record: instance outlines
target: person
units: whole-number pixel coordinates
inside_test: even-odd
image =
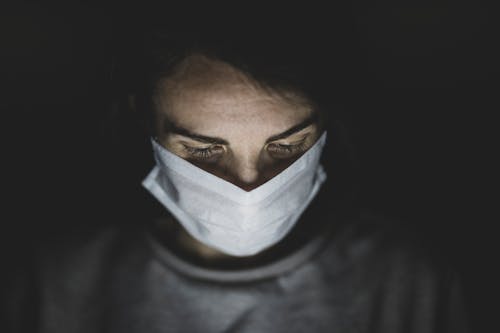
[[[141,118],[147,130],[144,137],[154,161],[141,183],[148,201],[162,212],[150,220],[102,228],[75,241],[70,239],[38,249],[34,265],[9,285],[8,332],[281,332],[467,332],[467,319],[458,276],[451,266],[428,250],[416,235],[403,228],[403,224],[356,211],[345,183],[353,181],[342,157],[342,131],[335,121],[335,112],[323,102],[333,96],[325,86],[332,81],[318,80],[327,60],[319,61],[317,50],[298,42],[296,37],[276,39],[273,35],[250,39],[238,34],[223,37],[208,34],[157,34],[149,39],[134,91],[127,103]]]

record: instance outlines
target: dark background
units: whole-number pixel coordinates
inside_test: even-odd
[[[117,49],[133,52],[134,45],[123,45],[127,32],[141,27],[154,17],[173,27],[215,25],[230,27],[237,24],[262,25],[262,21],[279,26],[283,20],[309,28],[314,33],[330,36],[344,49],[347,77],[340,101],[359,156],[361,189],[358,197],[365,209],[415,225],[426,235],[431,243],[448,255],[462,274],[468,303],[477,327],[486,328],[493,321],[495,281],[492,276],[497,259],[494,232],[495,218],[487,214],[486,206],[495,199],[488,194],[493,187],[489,172],[497,150],[492,148],[494,123],[488,117],[499,109],[497,100],[499,66],[498,31],[494,26],[495,11],[476,1],[455,1],[449,4],[417,1],[347,2],[328,9],[306,8],[231,8],[149,8],[122,4],[88,5],[68,1],[59,3],[21,3],[0,12],[1,30],[2,121],[4,150],[5,186],[8,200],[3,202],[10,217],[1,221],[3,254],[15,260],[18,248],[42,238],[57,236],[62,230],[98,225],[111,218],[122,217],[126,208],[133,204],[135,193],[144,174],[137,156],[128,156],[123,152],[110,151],[109,135],[106,131],[111,99],[116,89],[112,70]]]

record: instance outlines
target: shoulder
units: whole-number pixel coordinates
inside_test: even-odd
[[[327,274],[330,284],[350,294],[349,298],[356,309],[364,309],[369,313],[375,313],[381,321],[392,325],[396,321],[412,317],[422,325],[432,325],[440,328],[439,332],[465,332],[469,322],[468,313],[463,293],[460,275],[449,259],[431,243],[420,229],[405,222],[369,214],[363,214],[347,223],[343,231],[333,237],[321,259],[322,271]]]
[[[76,229],[45,237],[25,250],[9,263],[8,274],[2,275],[2,323],[0,323],[0,331],[31,331],[30,325],[34,325],[39,314],[40,308],[47,304],[63,304],[81,299],[91,295],[107,275],[122,262],[130,262],[137,254],[137,245],[140,240],[139,234],[140,230],[130,227],[109,226],[90,230]]]
[[[406,221],[399,220],[365,212],[358,215],[345,222],[340,229],[332,237],[322,259],[328,261],[335,260],[338,264],[337,268],[331,268],[331,270],[354,270],[359,274],[364,275],[369,274],[374,280],[378,277],[382,279],[397,275],[410,279],[418,278],[441,279],[449,279],[455,274],[455,269],[447,256],[435,246],[419,227]]]
[[[84,231],[80,230],[64,233],[49,242],[44,242],[39,245],[35,254],[38,273],[44,278],[57,280],[61,275],[67,281],[74,278],[73,282],[82,283],[86,278],[103,274],[121,262],[129,260],[137,255],[137,250],[141,248],[143,231],[140,227],[127,225],[110,225]]]

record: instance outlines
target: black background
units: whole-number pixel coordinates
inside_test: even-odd
[[[348,48],[347,79],[341,103],[360,159],[360,200],[366,209],[416,225],[428,236],[429,241],[449,255],[463,276],[467,299],[477,326],[486,329],[494,317],[493,271],[496,264],[494,228],[495,218],[487,214],[488,203],[494,203],[491,166],[497,152],[493,139],[495,125],[489,116],[498,110],[497,96],[499,67],[498,32],[494,27],[495,10],[475,1],[455,1],[449,4],[418,1],[346,2],[327,9],[297,7],[293,8],[179,8],[170,5],[160,9],[121,4],[89,5],[67,1],[59,3],[20,3],[0,13],[2,47],[1,54],[3,141],[7,154],[2,158],[8,200],[3,202],[10,217],[2,220],[2,244],[8,257],[16,259],[17,248],[40,238],[53,236],[62,230],[103,223],[104,218],[120,216],[120,209],[133,203],[133,197],[122,194],[139,186],[142,170],[133,169],[137,156],[121,156],[119,161],[128,161],[130,165],[117,165],[116,152],[109,151],[105,127],[110,99],[115,88],[112,81],[113,54],[117,53],[117,40],[125,41],[127,32],[146,23],[153,17],[177,28],[210,25],[230,26],[236,24],[261,25],[263,20],[279,27],[284,21],[309,28],[313,25],[312,33],[334,36],[344,48]]]

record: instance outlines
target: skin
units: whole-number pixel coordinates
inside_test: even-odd
[[[318,137],[318,123],[313,123],[284,138],[268,141],[274,137],[313,117],[313,110],[303,98],[289,94],[280,95],[266,91],[259,87],[239,71],[224,63],[208,59],[201,56],[193,56],[182,64],[174,75],[160,84],[157,101],[156,136],[159,143],[172,152],[206,170],[248,191],[252,190],[273,177],[289,165],[313,144]],[[215,141],[211,143],[197,138],[190,137],[189,134]]]
[[[313,108],[302,96],[289,92],[272,92],[261,87],[241,72],[225,63],[207,58],[203,56],[193,55],[180,64],[172,76],[159,83],[156,101],[156,116],[155,131],[156,139],[163,147],[203,169],[238,186],[248,192],[269,180],[291,164],[314,144],[320,133],[319,124],[315,121]],[[192,238],[186,232],[180,232],[178,240],[198,255],[205,257],[220,257],[224,255],[203,245]]]

